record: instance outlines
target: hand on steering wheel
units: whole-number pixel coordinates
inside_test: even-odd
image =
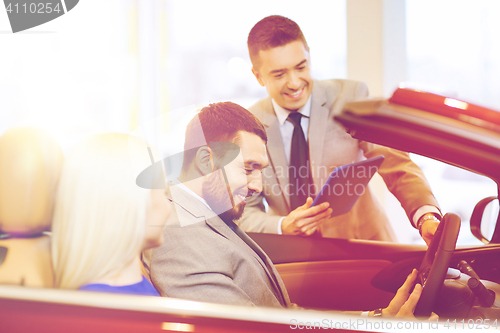
[[[443,217],[423,259],[422,263],[418,271],[417,283],[422,284],[422,293],[414,312],[415,317],[430,317],[435,299],[443,284],[456,244],[460,228],[461,219],[456,215],[449,213]]]

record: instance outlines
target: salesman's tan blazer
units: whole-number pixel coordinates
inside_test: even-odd
[[[209,302],[237,305],[280,307],[290,307],[290,301],[286,288],[268,256],[238,227],[234,225],[240,235],[231,229],[211,210],[199,200],[176,185],[170,187],[171,196],[168,200],[172,203],[173,211],[164,230],[164,242],[160,247],[143,252],[143,261],[151,277],[152,282],[162,296]]]
[[[381,155],[385,155],[385,160],[379,169],[379,173],[390,190],[400,202],[410,219],[415,210],[424,205],[438,206],[425,177],[419,167],[412,162],[407,153],[355,139],[350,136],[342,125],[334,120],[334,116],[340,113],[345,103],[365,98],[368,94],[367,87],[363,82],[347,80],[329,80],[319,81],[315,80],[312,93],[312,100],[309,129],[307,136],[313,180],[317,190],[321,188],[335,167]],[[280,218],[290,213],[290,199],[286,190],[288,183],[288,166],[277,119],[273,107],[271,98],[267,97],[261,100],[249,109],[265,126],[268,137],[267,147],[270,164],[263,172],[263,192],[259,195],[255,195],[247,203],[244,214],[238,223],[246,232],[256,232],[277,233],[278,222]],[[324,237],[358,239],[395,240],[394,234],[384,211],[369,186],[349,212],[325,221],[320,230]],[[263,202],[264,197],[269,207],[267,214]]]

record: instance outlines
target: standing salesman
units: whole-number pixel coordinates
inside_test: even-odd
[[[340,113],[345,103],[368,97],[367,85],[357,81],[337,79],[317,81],[312,79],[310,70],[311,64],[308,45],[298,25],[290,19],[280,16],[269,16],[258,22],[251,30],[248,37],[248,47],[252,65],[252,71],[260,85],[265,87],[269,95],[248,109],[264,124],[268,138],[267,148],[270,166],[263,170],[263,191],[248,200],[243,216],[238,223],[244,231],[299,235],[311,235],[317,231],[324,237],[394,241],[395,237],[386,214],[368,186],[350,211],[340,216],[330,217],[331,209],[324,207],[320,213],[310,207],[313,198],[335,167],[384,154],[385,159],[378,171],[389,189],[400,202],[413,226],[418,230],[427,244],[432,237],[441,218],[439,207],[420,168],[412,162],[407,153],[352,138],[341,124],[334,120],[334,116]],[[264,197],[268,205],[267,213],[263,201]]]

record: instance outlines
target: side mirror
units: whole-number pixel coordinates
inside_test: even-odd
[[[496,232],[497,222],[499,218],[500,208],[498,197],[488,197],[481,200],[475,207],[470,220],[470,226],[472,234],[478,239],[484,243],[487,244],[491,242],[498,242],[497,238],[500,231]]]

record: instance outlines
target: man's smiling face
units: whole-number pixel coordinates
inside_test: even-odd
[[[266,87],[269,95],[280,106],[290,111],[295,111],[305,105],[312,91],[313,83],[310,72],[310,60],[309,53],[306,49],[302,41],[298,40],[282,46],[260,51],[256,64],[252,71],[261,85]]]
[[[223,166],[226,177],[225,179],[220,169],[208,175],[202,189],[204,198],[212,209],[224,220],[233,221],[241,217],[244,208],[246,204],[246,199],[254,193],[260,193],[262,190],[262,169],[268,165],[268,160],[264,141],[257,134],[241,131],[237,133],[238,138],[237,143],[241,150],[238,156],[228,164]]]

